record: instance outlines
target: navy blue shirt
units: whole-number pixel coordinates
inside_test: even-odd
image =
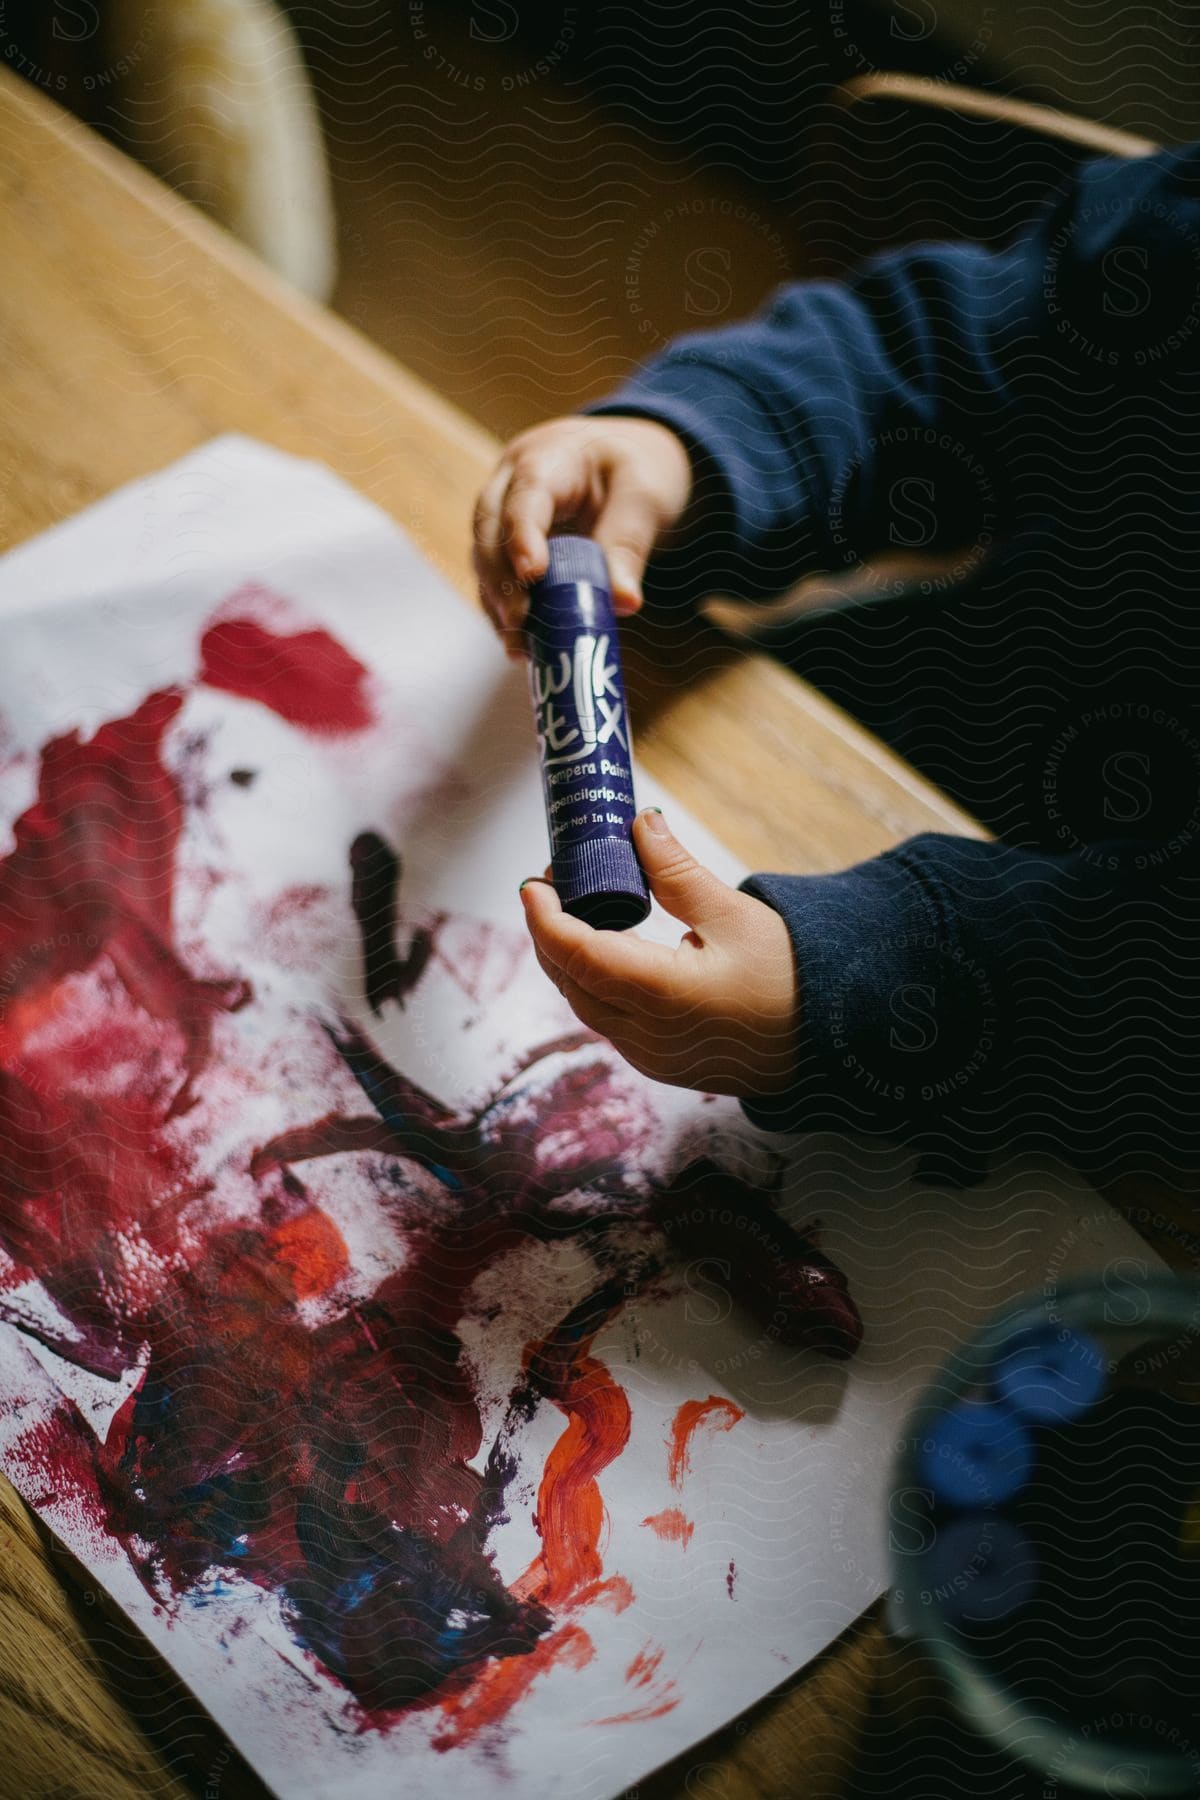
[[[815,631],[833,673],[876,693],[895,740],[989,825],[993,842],[926,834],[852,870],[825,877],[759,873],[744,884],[787,920],[800,981],[802,1050],[791,1093],[746,1108],[763,1125],[863,1127],[916,1143],[948,1179],[968,1179],[998,1149],[1033,1141],[1109,1171],[1196,1162],[1200,1128],[1200,148],[1127,163],[1090,163],[1025,238],[1000,254],[969,245],[912,246],[874,259],[843,283],[789,284],[750,322],[680,338],[592,411],[655,417],[688,443],[696,482],[684,530],[650,567],[647,603],[682,620],[705,593],[769,597],[814,570],[843,570],[916,546],[948,549],[956,578],[894,608],[877,600]]]

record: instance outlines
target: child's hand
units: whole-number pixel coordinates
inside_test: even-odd
[[[795,1072],[800,1000],[789,936],[781,916],[762,902],[727,886],[695,861],[670,832],[661,813],[640,813],[634,826],[636,848],[652,892],[661,905],[690,928],[674,949],[623,933],[598,930],[564,913],[552,884],[542,880],[527,880],[520,891],[539,962],[582,1022],[606,1038],[642,1073],[667,1083],[746,1098],[782,1091]]]
[[[580,416],[555,419],[520,434],[508,445],[494,473],[477,500],[474,521],[474,555],[483,603],[514,656],[523,653],[519,635],[527,608],[526,586],[546,572],[548,535],[555,526],[569,526],[596,539],[607,554],[617,615],[635,613],[642,601],[641,582],[645,564],[659,536],[677,520],[689,500],[692,478],[690,460],[684,444],[671,430],[655,421],[613,416],[590,418]]]

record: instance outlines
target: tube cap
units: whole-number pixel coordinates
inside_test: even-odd
[[[565,911],[599,929],[626,929],[646,918],[651,906],[645,879],[631,842],[627,838],[610,837],[587,840],[564,849],[553,860],[554,883]]]
[[[1107,1381],[1107,1358],[1097,1343],[1085,1334],[1050,1326],[1022,1333],[1005,1347],[995,1378],[996,1389],[1014,1412],[1035,1423],[1066,1423],[1079,1417],[1100,1399]]]
[[[1008,1407],[997,1401],[968,1399],[953,1404],[931,1422],[921,1446],[921,1468],[925,1480],[941,1502],[955,1508],[986,1508],[1008,1500],[1025,1486],[1034,1465],[1033,1443],[1026,1429]]]
[[[941,1527],[926,1560],[922,1595],[954,1624],[988,1623],[1002,1620],[1032,1600],[1039,1587],[1040,1567],[1036,1550],[1025,1532],[1005,1518],[988,1513],[962,1516]]]
[[[601,547],[591,538],[573,535],[563,535],[548,539],[549,562],[546,572],[538,585],[552,586],[583,582],[607,590],[610,584],[605,556]]]

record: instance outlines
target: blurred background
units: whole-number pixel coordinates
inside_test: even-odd
[[[954,0],[740,0],[738,6],[663,0],[296,0],[3,0],[0,49],[6,61],[217,216],[294,283],[316,294],[501,436],[604,391],[633,363],[679,332],[738,318],[783,279],[836,272],[865,251],[918,235],[1006,238],[1082,150],[1021,126],[888,99],[846,104],[846,85],[886,70],[924,77],[932,94],[955,88],[1067,109],[1084,119],[1169,143],[1200,135],[1200,4],[1061,0],[1055,6]]]

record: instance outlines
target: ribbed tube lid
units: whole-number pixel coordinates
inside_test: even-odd
[[[554,883],[565,911],[601,929],[626,929],[639,923],[650,911],[650,901],[645,879],[631,841],[626,837],[606,837],[588,840],[560,851],[553,863]]]
[[[608,590],[610,583],[604,551],[593,539],[584,536],[562,535],[548,539],[549,559],[546,573],[539,584],[548,586],[583,582]]]

